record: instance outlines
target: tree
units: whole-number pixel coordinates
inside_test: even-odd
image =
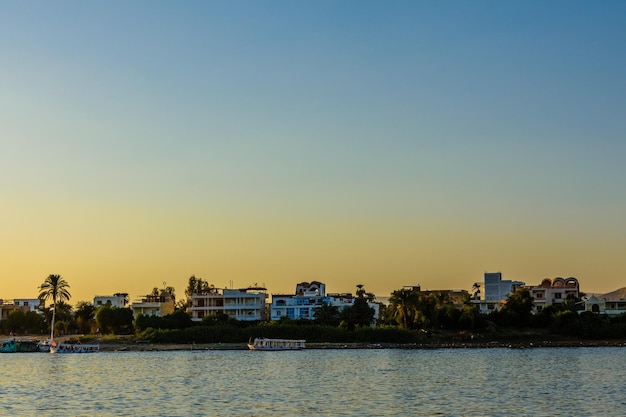
[[[476,325],[476,323],[479,319],[480,315],[478,307],[476,304],[472,303],[470,296],[466,295],[463,299],[463,303],[461,313],[459,320],[461,325],[466,328],[473,329]]]
[[[194,275],[189,277],[187,289],[186,287],[185,292],[186,297],[185,300],[180,300],[177,304],[177,309],[186,309],[189,305],[190,299],[193,294],[208,294],[214,291],[215,289],[213,285],[209,285],[207,281],[203,280],[202,278],[198,278]]]
[[[376,297],[373,293],[369,292],[366,291],[363,284],[357,284],[357,289],[356,294],[358,298],[364,298],[369,302],[374,302],[376,298]]]
[[[98,326],[102,333],[115,333],[113,334],[127,333],[132,330],[133,320],[133,315],[130,308],[120,308],[103,305],[97,309],[95,318]]]
[[[319,307],[314,310],[314,316],[315,322],[321,325],[337,326],[340,321],[340,313],[338,307],[332,305],[328,303],[324,303]]]
[[[4,327],[8,332],[19,333],[25,332],[28,333],[40,333],[45,327],[44,319],[41,315],[31,311],[15,310],[9,313],[7,318],[3,322]]]
[[[445,296],[442,292],[432,292],[428,294],[418,294],[418,298],[414,320],[420,324],[421,328],[429,328],[434,329],[438,328],[440,323],[439,316],[440,310],[446,310],[444,306]]]
[[[351,306],[346,307],[341,311],[340,316],[341,320],[346,324],[349,330],[352,330],[356,327],[369,326],[373,319],[375,312],[373,308],[368,305],[368,300],[375,298],[373,294],[365,291],[363,284],[357,284],[357,290],[356,292],[357,296]]]
[[[171,286],[166,286],[164,289],[165,292],[170,294],[171,298],[174,302],[176,301],[175,290],[175,288]]]
[[[69,301],[71,296],[68,290],[70,285],[60,275],[54,274],[50,274],[44,281],[44,283],[39,287],[40,293],[38,298],[44,302],[49,299],[52,299],[53,307],[51,326],[51,340],[54,336],[54,324],[56,315],[57,301]]]
[[[208,282],[201,278],[197,278],[194,274],[189,279],[187,288],[185,290],[185,294],[188,298],[195,294],[204,294],[210,292],[212,286],[209,286]]]
[[[352,306],[348,306],[343,309],[340,316],[342,320],[346,323],[349,330],[352,330],[356,327],[361,327],[370,326],[374,316],[375,310],[369,306],[365,297],[356,297]]]
[[[478,282],[477,282],[473,284],[472,289],[472,299],[476,300],[480,299],[481,293],[481,284]]]
[[[508,296],[506,303],[502,310],[503,313],[510,319],[511,323],[520,326],[524,326],[529,323],[533,306],[533,298],[529,289],[525,288],[519,288]]]
[[[96,307],[90,302],[82,301],[77,303],[76,307],[75,316],[76,324],[78,328],[81,333],[86,333],[90,332],[93,327],[95,316]]]
[[[411,289],[405,288],[393,291],[389,299],[392,316],[396,318],[401,324],[404,329],[409,329],[412,324],[419,299],[418,294]]]

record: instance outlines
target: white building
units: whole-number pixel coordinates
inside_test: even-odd
[[[477,283],[473,286],[478,287],[478,299],[475,299],[473,302],[478,305],[481,313],[488,313],[494,310],[498,310],[505,304],[507,297],[517,289],[524,286],[526,284],[520,281],[502,280],[502,276],[501,272],[496,272],[494,273],[484,273],[484,283]]]
[[[149,316],[163,317],[174,312],[175,308],[175,301],[172,295],[168,292],[164,290],[161,290],[159,295],[147,295],[137,299],[130,304],[131,309],[135,318],[141,314]]]
[[[273,294],[270,310],[270,320],[279,320],[283,318],[287,318],[295,320],[302,319],[311,320],[315,319],[315,310],[326,304],[337,307],[339,311],[354,304],[355,298],[350,293],[340,294],[326,294],[326,289],[325,284],[317,281],[312,281],[311,283],[305,282],[296,284],[296,294]],[[368,306],[374,309],[373,326],[376,322],[380,315],[380,307],[378,303],[368,302]]]
[[[267,296],[267,289],[260,287],[250,287],[239,289],[224,289],[210,288],[207,292],[199,294],[192,294],[189,298],[189,304],[188,311],[194,321],[201,321],[205,316],[220,314],[225,314],[234,319],[245,321],[258,321],[265,318],[265,311]]]
[[[283,318],[287,318],[295,320],[301,319],[314,320],[314,310],[325,304],[334,305],[334,297],[326,296],[325,284],[315,281],[309,283],[305,282],[296,284],[296,294],[272,294],[272,300],[270,310],[270,320],[279,320]]]
[[[585,301],[585,310],[594,313],[612,315],[618,315],[626,313],[626,287],[625,287],[609,293],[600,295],[594,295]]]
[[[44,307],[44,302],[38,298],[25,298],[23,299],[17,298],[10,300],[0,300],[0,305],[11,305],[16,307],[20,307],[22,310],[27,311],[35,312],[39,310]]]
[[[24,312],[37,312],[41,310],[44,306],[44,302],[37,298],[29,298],[19,299],[14,299],[6,300],[0,299],[0,320],[5,320],[11,312],[16,310],[20,310]]]
[[[127,296],[123,295],[113,295],[111,296],[95,296],[94,299],[93,304],[96,308],[103,305],[108,305],[111,307],[123,308],[126,307],[127,301]]]

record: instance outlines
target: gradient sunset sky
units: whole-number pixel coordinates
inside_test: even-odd
[[[134,298],[166,283],[181,297],[192,273],[219,287],[265,285],[270,293],[293,292],[298,281],[325,281],[328,292],[353,292],[357,283],[382,298],[404,285],[421,284],[423,289],[469,288],[488,271],[502,271],[503,277],[537,285],[544,277],[578,277],[584,292],[609,292],[626,284],[626,4],[622,1],[356,1],[57,1],[1,2],[0,16],[0,298],[33,298],[47,274],[60,274],[70,283],[71,303],[124,291]]]

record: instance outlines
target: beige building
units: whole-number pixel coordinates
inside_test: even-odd
[[[192,294],[189,298],[189,304],[188,311],[191,315],[193,321],[200,321],[207,316],[221,314],[225,314],[232,318],[243,321],[258,321],[266,318],[266,308],[267,292],[266,288],[260,287],[249,287],[240,289],[227,289],[209,288],[207,291],[200,294]]]
[[[547,306],[552,305],[559,305],[566,301],[569,298],[577,299],[579,296],[579,282],[575,277],[565,278],[558,277],[551,280],[548,278],[543,279],[540,285],[528,287],[534,300],[534,311],[540,311]]]
[[[161,290],[159,295],[147,295],[139,298],[132,302],[130,305],[134,318],[141,314],[148,316],[162,317],[174,312],[175,308],[175,301],[173,295],[164,290]]]

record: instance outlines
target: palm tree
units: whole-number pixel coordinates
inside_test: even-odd
[[[340,320],[340,312],[337,306],[334,306],[328,303],[323,303],[322,305],[314,310],[314,318],[317,323],[324,325],[337,326]]]
[[[405,288],[393,291],[389,299],[390,305],[394,312],[394,316],[400,316],[403,328],[408,329],[413,320],[413,316],[418,304],[419,298],[418,294],[411,289]]]
[[[54,329],[57,301],[68,301],[71,296],[68,290],[69,284],[60,275],[50,274],[39,288],[40,292],[38,298],[44,302],[49,299],[52,299],[53,307],[53,311],[51,325],[51,340],[54,336]]]
[[[480,299],[481,291],[481,283],[479,282],[477,282],[473,284],[472,289],[472,298],[476,300],[479,299]]]

